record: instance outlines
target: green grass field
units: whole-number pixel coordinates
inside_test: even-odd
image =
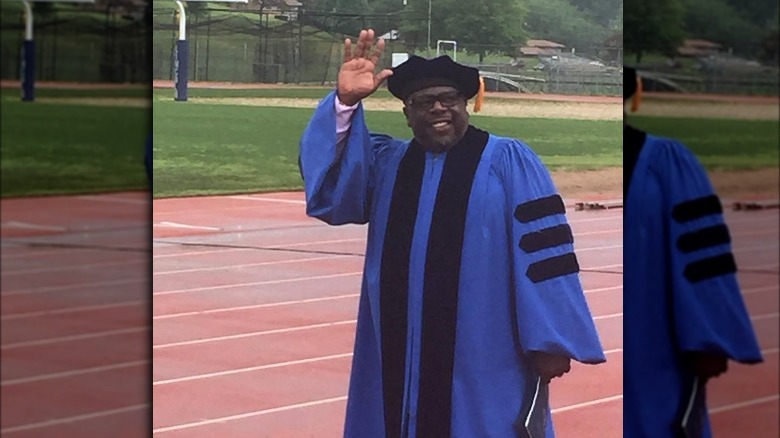
[[[146,140],[149,130],[149,110],[145,108],[93,106],[42,102],[20,102],[18,90],[3,90],[0,96],[1,101],[0,120],[2,124],[2,163],[2,197],[105,192],[124,190],[145,190],[148,186],[143,162]],[[73,90],[39,90],[37,97],[138,97],[149,91],[109,90]]]
[[[314,110],[303,108],[279,108],[174,102],[165,98],[160,99],[157,91],[154,106],[155,172],[154,195],[162,197],[300,189],[302,184],[297,165],[299,138]],[[473,124],[496,134],[522,139],[534,148],[551,168],[592,169],[622,165],[622,156],[620,150],[621,129],[619,121],[547,120],[488,117],[472,116]],[[367,120],[372,131],[409,139],[411,133],[401,112],[367,112]],[[200,90],[195,93],[213,95],[222,90]],[[281,90],[251,90],[279,93]],[[325,91],[311,89],[312,94]]]
[[[764,121],[645,117],[631,117],[631,123],[637,127],[657,135],[678,139],[691,149],[708,169],[739,170],[778,166],[780,159],[780,123],[776,121]]]
[[[305,108],[279,108],[172,101],[171,90],[155,90],[154,96],[155,168],[155,197],[166,197],[300,189],[302,185],[297,165],[298,144],[300,136],[313,110]],[[472,115],[472,123],[495,134],[521,139],[530,145],[552,170],[581,170],[622,166],[622,129],[619,121],[588,121],[557,119],[526,119]],[[694,150],[706,166],[712,169],[751,169],[776,166],[778,161],[778,123],[774,121],[711,120],[637,117],[632,120],[636,125],[657,134],[678,138]],[[191,90],[191,97],[257,97],[320,98],[329,91],[322,88],[300,88],[296,89],[228,90]],[[408,139],[410,132],[401,113],[385,112],[367,112],[367,121],[373,131]],[[379,90],[378,98],[388,97],[386,90]]]

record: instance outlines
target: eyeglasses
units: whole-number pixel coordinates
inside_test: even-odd
[[[409,100],[407,104],[414,109],[419,111],[430,110],[437,101],[443,106],[447,108],[453,107],[464,101],[464,99],[460,93],[456,91],[449,91],[436,95],[426,95],[417,97]]]

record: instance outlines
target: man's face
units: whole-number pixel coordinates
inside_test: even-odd
[[[407,119],[407,124],[412,130],[415,138],[425,149],[436,152],[446,151],[459,142],[464,135],[468,127],[469,116],[466,107],[466,101],[457,89],[447,86],[437,86],[418,91],[410,95],[405,102],[404,113]]]

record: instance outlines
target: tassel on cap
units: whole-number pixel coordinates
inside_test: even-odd
[[[642,81],[641,77],[637,75],[636,80],[636,90],[632,98],[631,111],[633,112],[637,112],[639,108],[641,102],[642,94]]]
[[[481,111],[483,104],[485,92],[485,85],[484,78],[480,76],[479,79],[479,89],[475,99],[474,108],[474,112],[476,113]]]

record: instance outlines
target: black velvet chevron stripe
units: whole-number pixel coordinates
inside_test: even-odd
[[[488,133],[470,127],[462,141],[448,152],[438,190],[432,218],[425,265],[425,272],[421,340],[420,381],[416,437],[451,437],[451,420],[453,373],[456,337],[460,271],[467,209],[475,173],[489,137]]]
[[[525,275],[533,282],[538,283],[558,277],[579,272],[579,267],[577,259],[574,253],[569,253],[562,255],[549,258],[530,264]]]
[[[719,199],[716,195],[710,195],[704,197],[698,198],[678,204],[673,208],[672,215],[673,219],[680,223],[692,221],[704,217],[722,213],[722,206]]]
[[[407,310],[410,254],[425,162],[425,153],[419,145],[413,141],[399,165],[393,190],[382,254],[380,280],[380,309],[383,393],[386,437],[401,437],[404,394],[406,349],[407,341]]]
[[[516,207],[514,215],[516,219],[522,223],[527,223],[549,216],[565,213],[565,206],[562,199],[559,195],[553,195],[543,198],[541,198],[520,204]]]
[[[693,262],[687,265],[684,271],[684,275],[690,282],[694,283],[724,275],[735,273],[737,269],[733,255],[730,253],[707,258]]]
[[[707,248],[730,243],[731,239],[728,229],[725,225],[721,224],[686,233],[680,236],[677,242],[678,249],[684,253],[689,253]]]
[[[528,233],[522,236],[518,246],[526,253],[531,253],[569,243],[573,243],[573,237],[571,229],[567,223],[553,227],[546,228],[535,232]]]

